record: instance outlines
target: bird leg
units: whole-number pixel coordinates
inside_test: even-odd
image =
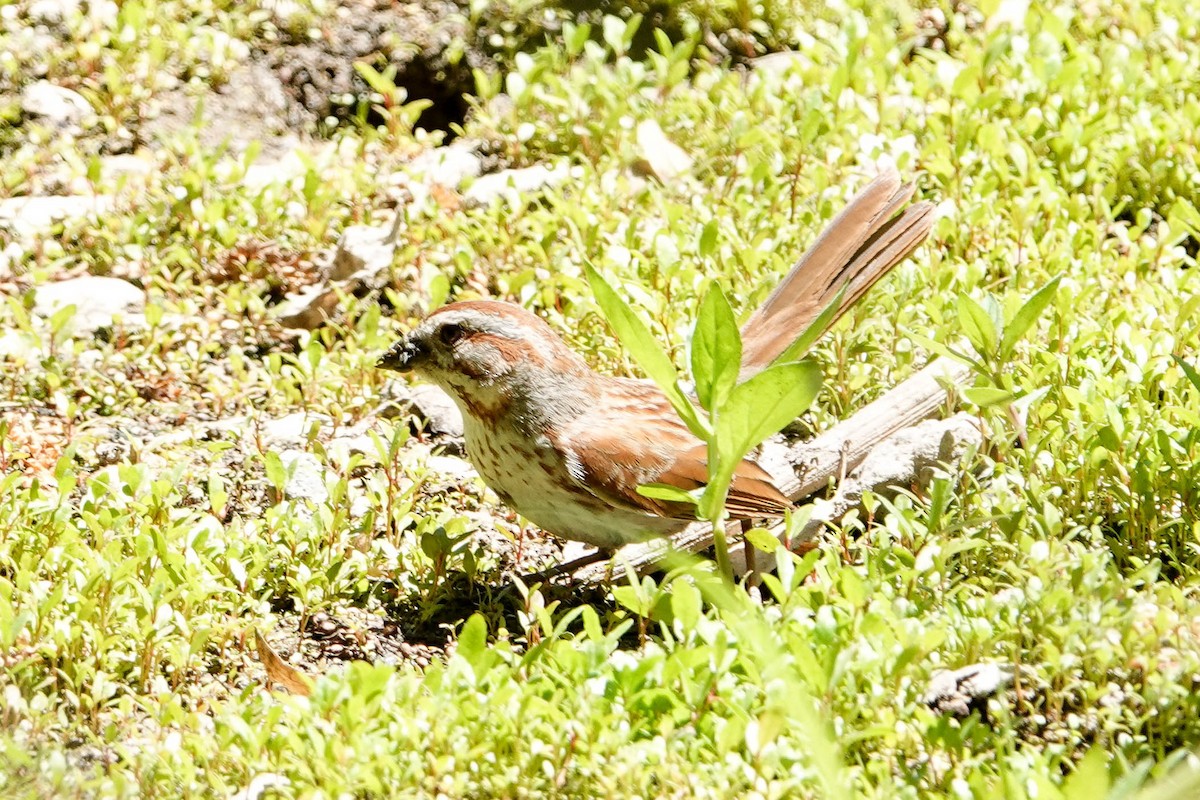
[[[610,583],[612,570],[611,559],[616,551],[607,549],[598,549],[594,552],[584,555],[565,563],[559,563],[540,571],[521,576],[521,580],[527,584],[534,581],[547,581],[556,577],[572,575],[579,570],[605,560],[610,562],[606,575],[609,580],[605,581]]]

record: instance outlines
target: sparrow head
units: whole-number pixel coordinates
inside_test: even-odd
[[[437,310],[395,344],[378,362],[379,367],[401,372],[415,371],[427,379],[460,396],[483,386],[527,381],[538,373],[551,372],[559,376],[586,375],[591,373],[585,362],[571,351],[544,321],[519,306],[497,301],[466,301],[450,304]]]

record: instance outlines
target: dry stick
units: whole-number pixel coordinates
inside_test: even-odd
[[[953,388],[967,385],[972,372],[966,365],[946,360],[938,360],[930,364],[852,416],[812,439],[789,448],[788,458],[795,474],[788,476],[775,475],[778,485],[791,500],[799,501],[827,487],[831,479],[858,466],[877,444],[904,429],[936,414],[954,394]],[[700,552],[713,544],[712,530],[708,523],[698,523],[667,539],[626,546],[617,557],[618,566],[626,564],[640,575],[650,571],[670,548],[686,552]],[[585,567],[575,574],[576,579],[585,582],[602,582],[609,567],[602,562]],[[777,536],[782,534],[784,526],[781,520],[773,523],[768,529]],[[733,537],[739,530],[739,522],[727,524],[727,532]]]

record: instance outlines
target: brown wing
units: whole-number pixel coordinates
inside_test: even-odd
[[[707,454],[705,445],[677,418],[664,395],[653,384],[643,381],[605,379],[611,389],[586,416],[586,422],[576,421],[557,433],[555,444],[570,456],[572,475],[581,486],[609,503],[675,519],[695,519],[693,505],[663,501],[638,494],[637,487],[647,483],[661,483],[690,491],[707,483]],[[780,516],[793,505],[773,483],[769,474],[749,460],[743,460],[737,467],[726,504],[733,518]]]
[[[913,194],[913,184],[902,184],[896,170],[889,168],[883,171],[834,218],[814,244],[800,259],[768,299],[743,326],[743,377],[766,367],[790,345],[830,304],[844,285],[849,286],[830,325],[853,306],[869,288],[915,249],[927,235],[932,225],[932,205],[918,202],[895,216]]]

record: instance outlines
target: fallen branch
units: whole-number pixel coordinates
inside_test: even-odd
[[[916,437],[899,435],[931,417],[952,400],[955,387],[966,385],[971,373],[966,365],[938,359],[850,417],[812,439],[792,446],[766,447],[757,461],[774,476],[779,486],[796,503],[828,487],[830,483],[851,476],[838,494],[791,543],[794,548],[814,538],[824,521],[831,521],[857,505],[863,490],[878,490],[879,475],[885,475],[887,484],[905,486],[920,483],[923,472],[928,470],[931,451],[942,460],[949,460],[952,453],[972,444],[979,431],[962,414],[916,430]],[[627,546],[620,551],[617,564],[626,564],[638,574],[648,573],[669,549],[695,553],[712,546],[713,536],[710,525],[699,522],[668,539]],[[889,454],[890,469],[878,469],[866,476],[851,475],[880,444],[895,439],[898,447]],[[574,576],[581,582],[601,582],[612,570],[603,562],[580,569]],[[776,535],[783,536],[783,523],[779,520],[768,529]],[[731,542],[736,538],[740,523],[730,524]],[[760,555],[757,568],[766,568]],[[744,570],[745,557],[741,552],[741,566]],[[834,517],[829,512],[841,508]]]

